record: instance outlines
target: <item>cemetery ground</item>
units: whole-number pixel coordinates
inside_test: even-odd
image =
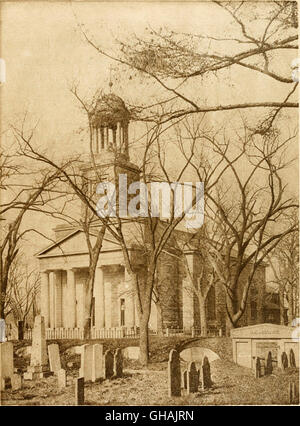
[[[148,369],[142,368],[136,360],[125,360],[124,369],[124,377],[115,379],[85,384],[85,405],[134,405],[238,405],[289,404],[288,384],[290,380],[298,381],[299,370],[294,369],[280,370],[275,368],[272,375],[255,379],[253,370],[242,367],[232,362],[232,344],[229,338],[218,338],[186,339],[178,337],[168,338],[153,336],[150,340],[150,363]],[[138,346],[138,339],[117,339],[111,340],[87,341],[80,340],[76,341],[65,340],[47,341],[47,344],[54,343],[59,343],[62,366],[67,372],[67,387],[60,389],[57,384],[57,377],[53,376],[33,381],[24,381],[22,390],[13,391],[9,389],[2,392],[1,399],[1,405],[75,405],[75,379],[78,375],[80,364],[80,356],[73,350],[76,346],[88,343],[102,343],[105,349],[115,350],[117,347]],[[211,371],[213,384],[212,388],[192,394],[179,397],[168,397],[167,364],[170,349],[174,348],[179,351],[184,348],[195,345],[208,348],[215,351],[221,358],[211,362]],[[14,366],[20,371],[24,372],[29,364],[30,358],[28,347],[32,344],[28,341],[16,342],[14,344]]]

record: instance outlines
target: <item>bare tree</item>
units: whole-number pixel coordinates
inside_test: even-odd
[[[50,199],[56,198],[61,195],[49,195],[56,185],[58,178],[58,173],[52,169],[44,169],[36,170],[33,166],[30,170],[23,164],[24,160],[20,163],[20,158],[14,150],[12,153],[2,153],[2,157],[0,178],[1,178],[0,186],[2,190],[1,196],[0,213],[3,225],[2,226],[0,250],[0,277],[1,281],[0,304],[0,317],[4,317],[5,313],[5,306],[6,294],[9,282],[10,270],[19,251],[21,241],[28,232],[39,232],[35,229],[22,227],[23,220],[27,212],[32,211],[41,211]]]
[[[33,312],[34,308],[37,304],[37,298],[40,288],[40,283],[39,272],[34,267],[30,268],[27,263],[22,260],[23,255],[19,253],[14,260],[9,272],[9,276],[4,308],[5,318],[11,314],[13,317],[16,326],[19,320],[25,322]]]
[[[267,256],[268,262],[272,270],[273,276],[272,283],[276,285],[279,294],[280,312],[280,323],[284,325],[286,320],[285,315],[285,311],[287,308],[287,320],[290,325],[294,319],[299,316],[299,241],[298,218],[298,209],[294,209],[283,221],[288,223],[286,226],[295,226],[295,231],[285,236],[279,243],[273,252],[272,252]]]
[[[290,224],[285,227],[278,225],[278,221],[298,205],[292,198],[288,198],[287,189],[282,180],[282,172],[289,162],[284,159],[284,151],[291,138],[281,141],[279,135],[274,135],[270,138],[255,137],[245,129],[243,137],[235,135],[237,141],[234,145],[224,134],[219,139],[216,135],[209,137],[199,129],[198,138],[207,142],[216,158],[214,167],[203,161],[202,157],[198,155],[198,161],[191,160],[191,164],[200,180],[210,182],[206,187],[206,220],[207,228],[211,227],[213,238],[207,240],[210,244],[208,259],[212,264],[218,279],[222,284],[226,293],[227,327],[227,333],[232,327],[236,327],[246,308],[247,304],[249,289],[265,258],[286,237],[297,229],[296,223]],[[190,155],[188,148],[182,144],[183,153],[186,157]],[[241,297],[238,295],[242,285]]]
[[[284,2],[273,1],[265,4],[257,10],[255,4],[250,2],[214,2],[211,6],[212,12],[220,8],[224,14],[224,31],[228,36],[219,38],[209,34],[198,33],[194,34],[176,32],[167,28],[146,27],[144,36],[132,35],[129,41],[119,41],[119,51],[107,51],[95,37],[90,36],[81,24],[83,34],[88,43],[101,54],[114,60],[131,71],[130,77],[140,75],[150,79],[162,89],[162,95],[155,105],[169,106],[163,115],[156,114],[154,105],[135,105],[134,108],[141,119],[163,122],[176,118],[191,114],[236,110],[263,109],[264,115],[260,122],[255,124],[256,133],[264,133],[269,131],[280,111],[299,107],[295,94],[298,79],[292,77],[292,71],[284,70],[278,57],[287,57],[291,63],[290,55],[293,51],[296,58],[298,36],[297,3],[292,1]],[[225,70],[248,71],[250,79],[254,80],[256,75],[261,75],[286,89],[281,101],[274,97],[273,101],[269,99],[254,100],[248,95],[248,99],[240,101],[240,95],[243,91],[243,87],[239,87],[238,93],[239,99],[235,102],[224,104],[212,104],[204,102],[191,87],[191,83],[201,91],[201,87],[209,78],[222,83],[225,90],[227,82]],[[234,80],[229,83],[240,84]]]

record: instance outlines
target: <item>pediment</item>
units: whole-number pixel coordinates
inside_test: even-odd
[[[85,233],[81,230],[76,230],[58,241],[47,247],[37,254],[38,258],[58,256],[64,256],[76,254],[87,254],[88,250]],[[103,243],[102,252],[119,250],[119,246],[117,242],[111,237],[105,237]],[[96,235],[90,235],[91,244],[94,245],[96,241]]]

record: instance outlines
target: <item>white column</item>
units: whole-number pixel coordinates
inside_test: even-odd
[[[105,309],[104,296],[105,298],[104,291],[104,272],[102,268],[96,268],[95,275],[94,289],[95,305],[95,322],[96,328],[104,328],[105,326]]]
[[[55,315],[55,308],[54,289],[54,273],[52,270],[49,274],[49,316],[50,328],[54,328],[55,326],[55,319],[54,321]]]
[[[62,290],[61,275],[61,271],[54,271],[54,328],[58,328],[62,326]]]
[[[127,291],[127,295],[125,304],[125,325],[131,327],[135,326],[136,325],[135,316],[135,292],[133,287],[132,284],[130,275],[127,273],[126,266],[124,269],[124,274],[125,288]]]
[[[75,328],[76,326],[76,292],[75,271],[72,269],[68,269],[67,272],[67,294],[68,299],[66,302],[66,314],[65,318],[67,318],[67,327],[70,328]]]
[[[45,322],[45,327],[48,328],[49,326],[49,306],[50,308],[49,299],[49,274],[47,271],[43,271],[40,275],[41,275],[41,302],[40,300],[41,308],[41,314],[44,318]]]
[[[110,282],[105,282],[104,287],[104,301],[105,321],[105,328],[111,328],[112,326],[112,283]]]

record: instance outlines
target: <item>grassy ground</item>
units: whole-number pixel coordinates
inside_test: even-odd
[[[298,370],[275,371],[271,376],[255,379],[251,370],[237,365],[230,361],[231,357],[231,344],[230,339],[222,338],[193,339],[198,341],[185,340],[181,338],[152,338],[150,347],[151,357],[151,362],[147,370],[141,368],[137,362],[126,360],[123,378],[93,384],[88,382],[85,386],[85,400],[87,405],[196,405],[283,404],[288,404],[288,381],[298,381]],[[168,398],[167,379],[167,362],[169,350],[173,348],[181,349],[194,344],[204,346],[216,351],[222,359],[211,362],[212,379],[214,383],[213,387],[207,391],[175,398]],[[75,392],[74,387],[74,381],[78,374],[80,356],[73,353],[72,346],[83,342],[59,341],[63,367],[67,367],[68,386],[60,391],[57,386],[57,380],[54,376],[34,382],[25,381],[23,389],[19,391],[8,390],[2,393],[2,405],[73,405]],[[119,347],[133,346],[137,345],[137,340],[124,340],[116,341],[104,340],[105,349],[112,349]],[[29,357],[20,356],[15,358],[15,366],[24,371],[29,362]],[[21,345],[19,341],[15,345],[15,351],[22,353]]]

